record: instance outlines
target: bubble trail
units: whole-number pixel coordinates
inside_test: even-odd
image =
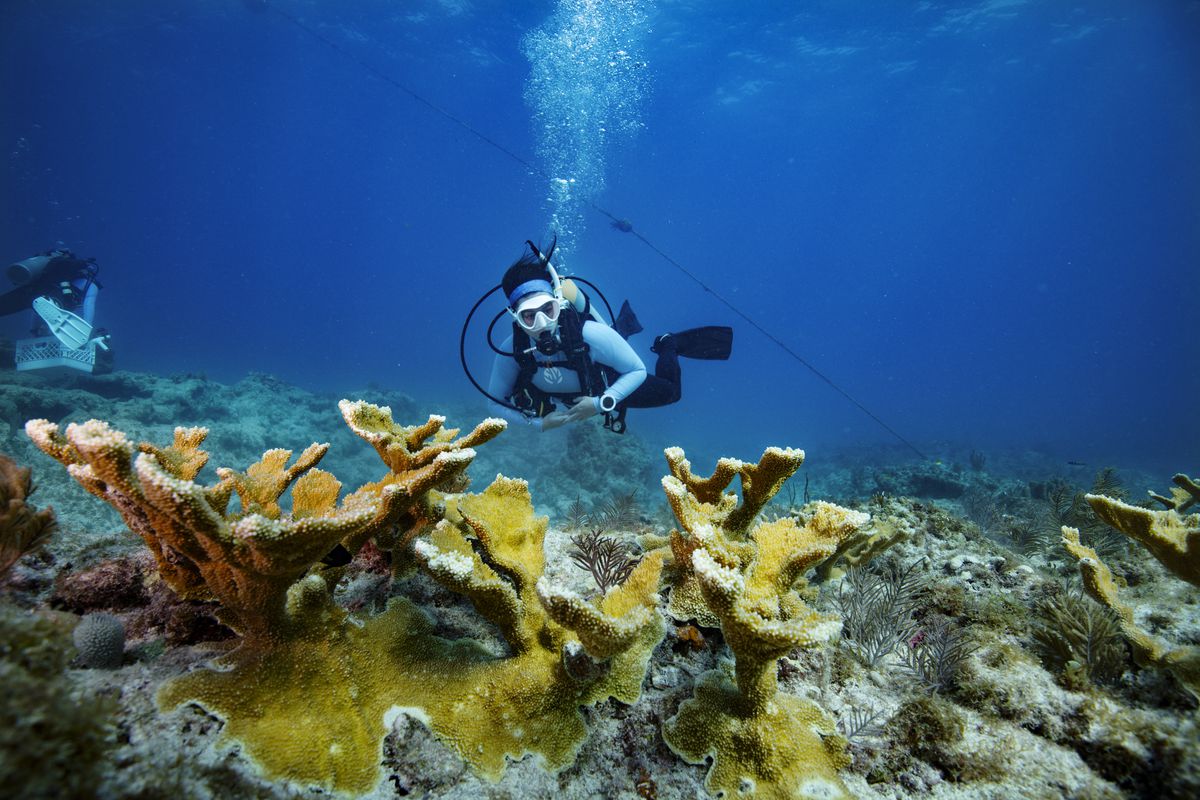
[[[537,152],[550,179],[545,199],[550,230],[558,234],[559,252],[571,254],[585,228],[584,209],[605,189],[607,150],[614,140],[630,138],[645,126],[640,117],[649,82],[647,63],[640,51],[652,5],[634,0],[560,0],[553,14],[523,39],[522,50],[532,66],[525,92],[538,142]]]

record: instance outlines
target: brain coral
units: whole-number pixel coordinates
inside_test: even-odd
[[[74,642],[79,653],[79,663],[86,668],[112,669],[120,666],[123,660],[125,636],[124,627],[120,620],[112,614],[100,612],[85,615],[75,629],[73,633]]]

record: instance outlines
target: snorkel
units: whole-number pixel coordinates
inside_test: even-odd
[[[556,297],[561,298],[561,281],[557,272],[551,263],[551,259],[557,245],[557,235],[555,234],[552,240],[551,248],[544,255],[533,242],[532,240],[526,240],[526,243],[546,268],[551,277]]]

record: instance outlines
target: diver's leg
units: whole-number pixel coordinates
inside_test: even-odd
[[[32,302],[38,295],[38,287],[22,286],[0,295],[0,317],[29,310],[32,308]]]
[[[681,373],[678,355],[674,347],[661,347],[653,376],[649,376],[622,404],[627,408],[649,408],[665,406],[677,402],[681,396]]]
[[[678,352],[674,347],[662,347],[659,351],[654,377],[659,381],[669,384],[672,388],[672,395],[669,403],[677,402],[680,398],[682,389],[681,376],[681,371]]]

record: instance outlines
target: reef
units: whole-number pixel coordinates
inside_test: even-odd
[[[797,448],[768,447],[757,461],[718,458],[702,473],[675,447],[647,488],[650,457],[637,441],[581,426],[554,446],[517,437],[492,420],[458,432],[406,399],[391,406],[309,395],[260,375],[228,388],[193,375],[169,379],[118,374],[41,390],[24,375],[0,388],[0,404],[33,411],[28,437],[0,429],[6,450],[38,472],[39,500],[52,499],[63,529],[12,564],[0,614],[6,636],[0,666],[13,690],[0,704],[8,730],[0,774],[28,796],[51,796],[45,775],[62,775],[59,796],[131,798],[156,795],[292,798],[318,793],[377,800],[400,796],[883,797],[1192,797],[1200,790],[1193,651],[1200,638],[1194,582],[1192,496],[1180,480],[1154,511],[1029,469],[1030,479],[998,474],[1011,457],[972,455],[969,467],[864,465],[865,458],[808,466]],[[518,454],[530,475],[497,477],[498,455]],[[1067,506],[1078,537],[1043,522]],[[564,441],[588,454],[562,464]],[[1077,569],[1084,575],[1086,596],[1068,585]],[[346,425],[327,425],[336,404]],[[191,427],[167,427],[164,413]]]
[[[72,618],[50,612],[31,613],[0,601],[0,675],[4,688],[0,711],[0,780],[8,797],[79,798],[95,797],[95,786],[115,743],[114,717],[115,705],[111,697],[93,695],[84,691],[68,677],[68,668],[75,651],[71,644]]]
[[[271,775],[343,789],[364,790],[375,784],[384,713],[393,705],[390,694],[376,690],[387,682],[368,635],[386,629],[386,620],[362,630],[348,624],[346,613],[334,604],[323,570],[311,571],[335,546],[357,549],[371,536],[396,533],[409,510],[435,488],[454,484],[474,455],[469,445],[485,442],[505,428],[502,420],[486,420],[463,438],[443,427],[444,418],[433,416],[423,425],[403,427],[392,422],[390,409],[343,401],[340,408],[353,430],[373,445],[390,470],[383,479],[361,487],[336,505],[341,486],[332,474],[314,468],[329,446],[313,443],[289,466],[291,451],[273,448],[243,472],[219,467],[219,482],[205,487],[193,481],[209,457],[198,448],[209,432],[202,428],[176,428],[172,446],[134,445],[124,434],[97,420],[67,426],[65,432],[48,420],[30,420],[25,429],[38,448],[62,463],[84,488],[112,505],[155,555],[160,576],[182,599],[217,600],[220,619],[241,636],[239,646],[225,657],[223,671],[196,671],[165,686],[158,696],[164,709],[195,700],[228,719],[227,735],[239,739]],[[291,509],[285,513],[278,500],[291,487]],[[312,733],[301,741],[290,735],[299,724]],[[358,706],[355,696],[366,702],[358,714],[337,711]],[[329,680],[337,674],[354,676],[340,685]]]
[[[329,445],[312,444],[291,465],[291,451],[272,449],[244,471],[218,468],[218,483],[204,487],[193,480],[206,463],[205,429],[177,429],[171,446],[133,445],[125,435],[96,420],[65,428],[45,420],[30,420],[26,431],[39,448],[63,464],[84,488],[113,505],[154,554],[160,576],[181,598],[217,601],[221,620],[241,636],[237,648],[223,656],[221,670],[198,670],[167,683],[158,694],[162,709],[196,701],[226,721],[225,736],[239,741],[269,775],[343,791],[364,792],[376,784],[386,717],[397,707],[418,715],[484,775],[498,778],[508,757],[537,752],[552,769],[568,765],[587,731],[578,708],[612,696],[630,704],[638,699],[647,660],[664,632],[656,607],[663,554],[650,554],[619,584],[594,601],[546,582],[541,570],[546,518],[537,518],[525,483],[500,477],[481,495],[463,495],[463,473],[478,446],[504,430],[503,421],[486,420],[462,438],[435,415],[419,426],[398,426],[387,408],[345,401],[339,405],[350,428],[375,448],[389,472],[338,501],[340,482],[315,467]],[[437,637],[417,606],[398,598],[385,613],[357,625],[332,601],[332,586],[321,558],[339,546],[356,553],[370,539],[398,560],[411,544],[416,560],[435,580],[470,599],[481,615],[500,629],[513,655],[497,660],[472,640],[448,642]],[[279,502],[291,486],[290,510]]]

